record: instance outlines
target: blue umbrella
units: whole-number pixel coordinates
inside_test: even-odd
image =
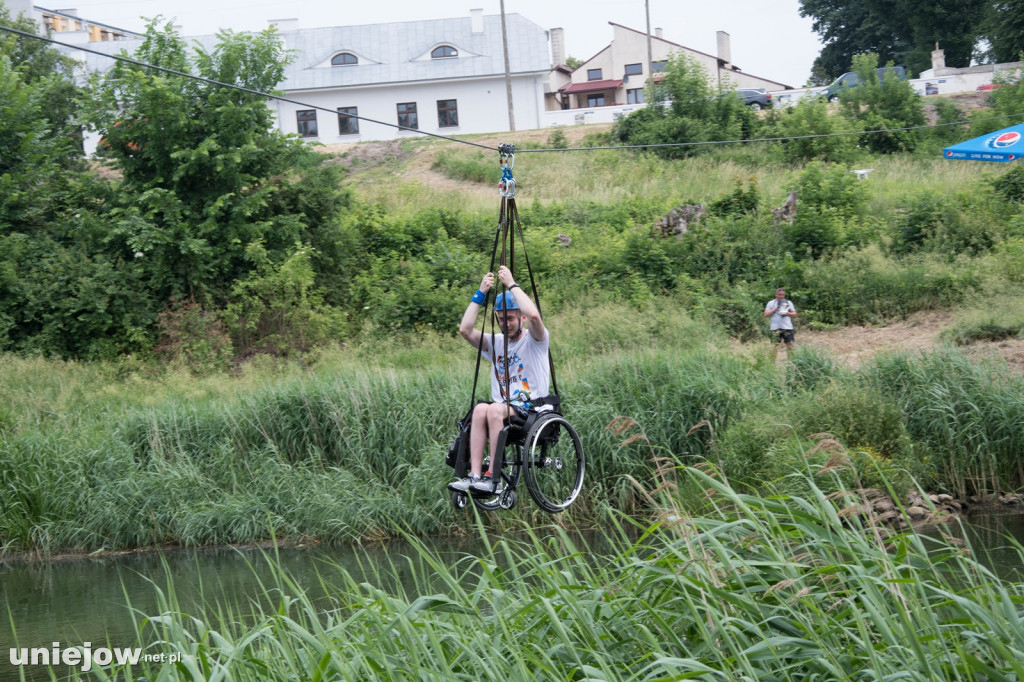
[[[947,147],[943,151],[945,158],[951,159],[1001,162],[1013,161],[1024,157],[1024,123],[1000,130]]]

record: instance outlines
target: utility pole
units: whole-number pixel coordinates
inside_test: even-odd
[[[650,18],[650,13],[649,8],[650,0],[645,0],[646,26],[647,59],[648,67],[648,78],[653,84],[653,67],[652,46],[652,42]]]
[[[504,0],[500,0],[501,23],[504,55],[505,75],[506,92],[508,107],[509,126],[511,131],[516,131],[514,116],[509,54],[504,3]]]

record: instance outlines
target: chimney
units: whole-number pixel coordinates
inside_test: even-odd
[[[944,54],[944,50],[939,48],[938,43],[936,43],[936,49],[931,52],[931,57],[932,69],[937,72],[937,71],[946,68]]]
[[[657,27],[656,26],[654,33],[655,37],[661,39],[663,38],[663,28]]]
[[[551,49],[551,55],[554,66],[562,65],[566,63],[566,55],[564,37],[564,28],[553,28],[549,30]]]
[[[716,32],[717,40],[717,56],[723,63],[726,68],[731,67],[731,52],[730,37],[728,33],[722,30]]]
[[[474,34],[481,34],[484,32],[483,17],[483,8],[470,9],[471,25],[471,32]]]
[[[18,18],[20,14],[25,18],[32,19],[35,23],[38,31],[40,26],[40,21],[34,9],[32,0],[6,0],[5,5],[9,11],[12,18]]]

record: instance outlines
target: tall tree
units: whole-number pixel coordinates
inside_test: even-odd
[[[800,15],[813,18],[813,28],[822,38],[825,46],[814,64],[829,75],[835,77],[850,69],[854,54],[871,52],[877,54],[881,64],[891,61],[903,65],[914,74],[930,67],[930,55],[936,44],[944,50],[948,66],[968,66],[982,30],[984,10],[990,0],[800,0]]]
[[[815,71],[822,74],[827,82],[850,70],[854,54],[874,52],[883,63],[891,61],[902,65],[904,56],[910,49],[909,44],[894,27],[892,20],[878,13],[871,3],[857,0],[800,0],[800,15],[813,18],[812,28],[822,39],[824,46],[814,64]]]
[[[0,57],[7,57],[10,67],[17,71],[22,81],[33,89],[47,104],[34,120],[49,129],[52,135],[73,139],[77,144],[64,146],[64,152],[59,159],[62,166],[75,165],[81,156],[80,136],[76,121],[76,98],[80,93],[74,79],[75,61],[52,48],[44,41],[7,32],[0,32]],[[23,16],[12,18],[9,12],[0,1],[0,24],[25,33],[36,34],[37,27],[34,21]]]
[[[122,62],[93,80],[94,96],[87,106],[89,120],[104,138],[103,148],[122,173],[126,200],[118,210],[112,236],[128,254],[136,254],[150,274],[152,287],[162,301],[176,297],[223,305],[233,283],[254,269],[246,250],[258,243],[275,263],[285,261],[299,241],[319,248],[317,235],[330,224],[345,199],[343,192],[320,192],[319,186],[334,188],[335,171],[317,165],[321,158],[296,138],[279,132],[264,96],[195,79],[185,73],[255,91],[272,92],[282,80],[289,57],[273,27],[255,36],[222,32],[213,50],[190,49],[169,23],[161,27],[153,20],[133,59],[182,73],[178,75]],[[325,201],[315,203],[299,197],[300,187]]]
[[[987,59],[996,63],[1017,61],[1024,50],[1024,3],[1019,0],[993,0],[988,6],[983,24],[982,32],[988,44]]]
[[[990,0],[868,0],[878,12],[903,18],[901,33],[911,46],[903,64],[914,74],[931,67],[931,53],[937,46],[943,49],[947,66],[966,67],[970,65],[974,50],[981,36],[986,6]]]

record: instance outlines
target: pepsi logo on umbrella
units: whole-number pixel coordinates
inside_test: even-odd
[[[989,143],[990,146],[995,149],[1004,149],[1012,146],[1018,143],[1021,139],[1021,134],[1016,131],[1009,131],[1001,134],[991,139]]]

